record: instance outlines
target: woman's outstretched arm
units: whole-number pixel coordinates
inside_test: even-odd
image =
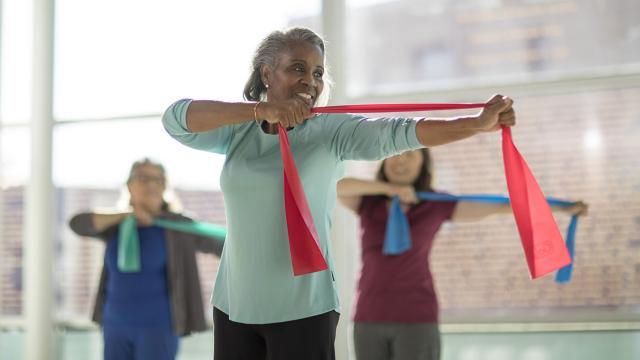
[[[487,106],[478,114],[474,116],[468,116],[445,119],[424,119],[420,120],[416,127],[416,135],[420,143],[425,147],[429,147],[441,145],[461,140],[475,135],[479,133],[498,130],[503,125],[512,127],[515,123],[515,112],[512,107],[514,101],[509,98],[501,95],[495,95],[487,102]]]
[[[410,204],[416,203],[418,200],[412,186],[400,186],[377,180],[368,180],[353,178],[342,178],[337,185],[337,192],[340,203],[347,208],[357,213],[363,196],[375,195],[398,196],[403,203]]]
[[[486,203],[467,201],[459,201],[457,204],[451,219],[454,221],[476,221],[481,220],[492,215],[503,214],[511,214],[512,210],[510,204],[506,203]],[[588,207],[588,205],[582,201],[578,201],[573,205],[569,206],[551,205],[551,209],[555,212],[563,212],[572,215],[586,215]]]

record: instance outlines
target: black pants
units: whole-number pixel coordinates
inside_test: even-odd
[[[303,319],[271,324],[244,324],[231,321],[226,314],[214,307],[214,360],[335,360],[334,344],[339,315],[334,311]]]

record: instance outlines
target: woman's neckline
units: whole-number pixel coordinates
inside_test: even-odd
[[[259,129],[258,129],[261,134],[271,136],[276,136],[278,135],[277,126],[275,133],[266,132],[268,131],[266,129],[269,123],[267,121],[263,120],[259,123]],[[287,132],[288,132],[292,131],[296,129],[296,127],[286,128]]]

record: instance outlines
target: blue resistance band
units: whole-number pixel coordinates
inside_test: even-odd
[[[409,223],[401,207],[399,198],[394,196],[390,207],[385,236],[383,251],[384,255],[399,255],[409,250],[412,246]],[[422,200],[439,201],[466,201],[490,203],[509,204],[510,200],[507,196],[497,195],[456,195],[428,192],[417,192],[417,197]],[[578,215],[573,215],[568,228],[565,242],[571,258],[573,262],[557,271],[555,281],[558,283],[570,283],[575,250],[575,235],[577,228]],[[550,205],[563,206],[571,206],[576,203],[549,197],[546,199]]]

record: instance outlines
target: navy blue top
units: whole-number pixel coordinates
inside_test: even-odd
[[[141,272],[125,273],[119,271],[117,265],[118,243],[118,233],[107,241],[105,256],[105,261],[107,273],[106,298],[104,309],[104,326],[153,327],[171,327],[171,315],[167,277],[167,256],[165,242],[165,233],[163,229],[157,226],[138,227],[138,231],[140,243]]]

